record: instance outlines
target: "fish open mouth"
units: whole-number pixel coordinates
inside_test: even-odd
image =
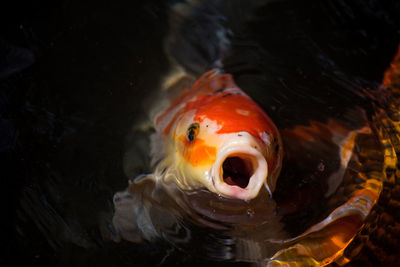
[[[237,199],[248,200],[255,198],[263,184],[266,184],[266,181],[268,173],[268,165],[262,153],[247,144],[239,146],[236,144],[234,145],[223,147],[219,152],[216,160],[211,169],[211,176],[213,183],[212,191],[224,197]]]
[[[251,159],[245,157],[235,156],[230,156],[232,157],[227,157],[224,161],[222,165],[223,177],[223,181],[227,184],[232,186],[233,185],[237,186],[241,188],[245,188],[247,187],[252,176],[254,172],[253,164]]]

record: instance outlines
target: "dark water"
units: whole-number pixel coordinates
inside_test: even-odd
[[[161,43],[167,32],[167,3],[156,1],[123,1],[118,3],[91,1],[84,3],[77,1],[64,1],[57,3],[34,2],[30,3],[18,2],[0,11],[5,13],[0,34],[0,108],[3,208],[6,212],[3,221],[3,247],[0,262],[8,266],[23,264],[35,266],[55,265],[60,266],[83,265],[116,266],[199,265],[246,265],[240,262],[219,262],[204,256],[202,243],[180,250],[163,241],[148,243],[114,242],[111,222],[114,210],[112,199],[115,192],[122,190],[127,186],[127,178],[124,172],[123,159],[126,148],[135,141],[128,138],[132,125],[145,119],[149,93],[157,88],[159,79],[169,68]],[[363,125],[373,112],[370,99],[361,90],[372,91],[379,86],[400,41],[400,4],[396,1],[307,1],[277,1],[258,9],[236,33],[230,53],[225,59],[225,70],[233,74],[238,84],[266,110],[281,131],[289,130],[298,125],[308,125],[311,120],[326,123],[331,118],[354,130]],[[288,149],[275,196],[286,232],[291,236],[297,235],[326,215],[328,203],[321,201],[326,190],[326,177],[338,168],[337,148],[321,140],[317,147],[309,144],[292,145],[293,139],[285,138],[284,144]],[[146,155],[141,154],[130,172],[137,174],[149,172]],[[210,234],[210,230],[198,229],[197,236]],[[206,248],[213,250],[213,239]],[[373,264],[378,265],[380,259],[374,259]]]

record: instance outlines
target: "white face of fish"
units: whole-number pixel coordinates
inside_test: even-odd
[[[168,147],[174,151],[173,164],[175,164],[177,184],[183,189],[196,189],[206,187],[210,191],[227,198],[247,200],[255,199],[264,183],[270,192],[269,188],[266,182],[268,175],[268,165],[265,157],[268,153],[267,148],[267,143],[262,142],[246,132],[223,134],[217,133],[220,128],[215,122],[206,119],[201,122],[197,122],[193,123],[191,115],[180,120],[177,125],[175,133],[171,137],[174,145]]]

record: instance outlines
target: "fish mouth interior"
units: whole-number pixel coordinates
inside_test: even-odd
[[[252,161],[250,158],[242,156],[230,156],[232,157],[227,157],[224,161],[222,165],[223,175],[223,181],[227,184],[233,186],[237,186],[241,188],[245,188],[248,186],[250,179],[254,173],[254,169]]]

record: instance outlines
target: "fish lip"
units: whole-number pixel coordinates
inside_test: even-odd
[[[255,148],[244,146],[237,146],[231,147],[222,148],[218,153],[217,158],[211,169],[211,177],[214,187],[214,192],[225,197],[246,200],[250,200],[256,197],[263,184],[267,184],[266,182],[268,174],[268,165],[266,160],[262,153]],[[251,160],[253,166],[254,172],[250,178],[248,185],[244,188],[234,185],[230,185],[224,182],[222,166],[225,160],[229,157],[237,156],[242,155]]]

